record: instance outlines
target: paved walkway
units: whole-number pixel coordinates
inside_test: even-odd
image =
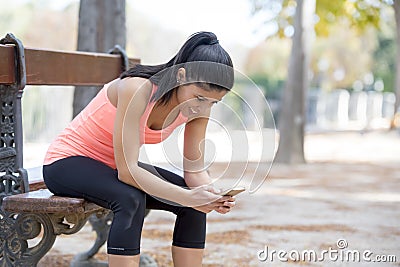
[[[305,165],[287,166],[274,164],[266,181],[255,194],[243,193],[237,197],[237,206],[231,213],[224,215],[213,213],[209,214],[207,245],[204,266],[212,267],[221,266],[302,266],[400,266],[400,156],[400,138],[397,134],[374,133],[361,136],[354,134],[344,134],[309,136],[306,140],[307,157],[312,162]],[[171,266],[170,246],[174,217],[166,212],[152,211],[145,221],[142,246],[143,251],[154,255],[160,266]],[[67,266],[73,254],[88,249],[93,242],[94,236],[88,225],[79,234],[59,237],[50,253],[44,258],[40,266]],[[397,263],[379,263],[353,262],[354,256],[350,253],[350,262],[346,261],[346,255],[352,251],[356,254],[366,252],[372,261],[378,255],[392,255],[396,257]],[[298,252],[300,254],[305,250],[313,250],[319,259],[324,250],[331,251],[331,260],[326,253],[324,261],[294,260]],[[287,252],[284,256],[289,262],[279,260],[273,250]],[[215,166],[210,173],[215,176],[221,172],[221,166]],[[254,169],[250,167],[244,176],[251,176]],[[221,183],[231,183],[231,178],[224,178]],[[103,247],[100,258],[105,258]],[[268,254],[259,252],[268,248]],[[257,257],[264,257],[265,261],[260,261]],[[347,246],[340,250],[338,246]]]

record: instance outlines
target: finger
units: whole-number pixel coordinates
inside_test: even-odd
[[[234,201],[235,199],[229,196],[223,196],[222,198],[218,199],[220,203],[221,202],[230,201]]]
[[[219,207],[218,207],[217,211],[220,213],[226,213],[230,211],[230,208],[229,207],[221,206]]]
[[[231,209],[230,207],[226,206],[222,206],[218,207],[218,210],[223,211],[227,211]]]
[[[229,197],[226,201],[234,202],[236,199],[234,196],[229,196]]]
[[[215,209],[219,209],[217,208],[224,206],[220,203],[215,203],[217,204],[212,205],[212,209],[217,210]]]
[[[226,202],[225,203],[224,201],[223,206],[232,208],[233,207],[235,206],[235,202],[228,201]]]
[[[215,211],[221,214],[225,214],[226,212],[222,210],[218,209],[215,209]]]

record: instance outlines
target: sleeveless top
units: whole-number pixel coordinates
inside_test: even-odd
[[[69,124],[56,138],[49,147],[44,160],[44,165],[50,164],[60,159],[72,156],[86,156],[102,162],[115,169],[116,165],[114,157],[113,140],[114,123],[116,115],[116,107],[108,100],[107,91],[110,83],[107,83],[91,101]],[[178,126],[186,122],[187,118],[180,112],[174,122],[160,130],[153,130],[147,126],[147,120],[155,104],[154,100],[153,102],[149,102],[143,114],[140,119],[140,145],[145,144],[153,144],[161,142],[167,138],[173,131]],[[154,94],[158,87],[154,83],[150,98]]]

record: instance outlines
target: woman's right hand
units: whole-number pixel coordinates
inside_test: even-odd
[[[214,202],[222,198],[222,196],[218,194],[218,193],[212,186],[208,185],[203,185],[189,190],[186,198],[183,204],[188,207],[192,207],[194,208],[202,206],[209,206]]]
[[[223,196],[219,195],[220,191],[216,189],[212,186],[204,185],[206,186],[201,186],[191,190],[191,197],[194,205],[189,205],[195,209],[205,213],[208,213],[214,210],[218,212],[223,214],[229,212],[231,207],[235,205],[234,201],[235,201],[234,197],[227,196]]]
[[[208,213],[214,210],[219,213],[223,214],[228,213],[231,209],[231,208],[235,206],[235,198],[230,196],[224,196],[219,199],[213,202],[203,205],[194,207],[192,208],[205,213]]]

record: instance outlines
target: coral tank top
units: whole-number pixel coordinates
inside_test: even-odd
[[[70,123],[56,138],[49,147],[44,160],[44,165],[50,164],[60,159],[72,156],[86,156],[98,160],[115,169],[116,165],[114,157],[113,138],[114,123],[116,115],[116,107],[108,100],[107,91],[110,83],[107,83],[92,100]],[[140,144],[153,144],[161,142],[167,138],[173,131],[178,126],[186,122],[187,118],[180,112],[175,121],[165,128],[158,130],[153,130],[147,126],[147,120],[156,102],[149,102],[140,120]],[[154,83],[153,85],[151,97],[158,88]]]

